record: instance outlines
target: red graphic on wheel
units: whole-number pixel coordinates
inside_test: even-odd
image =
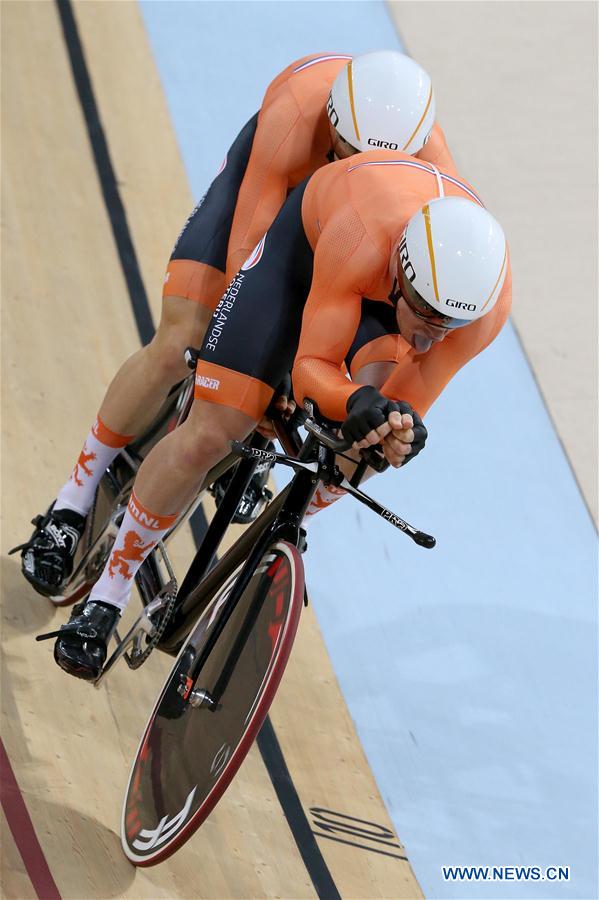
[[[246,588],[237,600],[234,593],[235,575],[214,596],[192,629],[151,715],[133,766],[123,809],[121,833],[122,846],[129,860],[139,866],[155,865],[173,854],[206,819],[232,780],[262,726],[288,660],[303,604],[303,564],[296,548],[285,542],[278,542],[266,551]],[[231,596],[235,605],[208,656],[200,662],[208,637]],[[187,698],[206,692],[215,698],[213,707],[194,706]],[[185,690],[189,677],[194,676],[192,693]]]

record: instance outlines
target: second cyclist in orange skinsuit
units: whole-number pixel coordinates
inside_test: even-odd
[[[340,158],[351,155],[350,151],[370,149],[367,134],[363,142],[358,139],[352,123],[344,133],[348,140],[340,140],[339,134],[331,133],[331,121],[326,108],[332,85],[341,70],[345,70],[351,57],[337,54],[321,54],[306,57],[293,63],[273,81],[266,92],[258,118],[256,131],[245,176],[239,191],[228,250],[227,273],[229,280],[239,269],[262,236],[267,231],[291,189],[331,160],[331,150]],[[458,174],[442,130],[437,121],[430,127],[433,117],[430,109],[420,125],[420,133],[412,136],[410,153],[443,168],[451,174]],[[361,114],[356,97],[355,104],[357,117]],[[417,150],[421,138],[427,142]],[[395,149],[405,150],[405,145]]]

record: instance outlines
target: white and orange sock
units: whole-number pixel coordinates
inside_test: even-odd
[[[312,516],[321,510],[328,507],[348,493],[341,488],[331,485],[326,486],[320,481],[306,512],[305,517]]]
[[[131,441],[133,436],[117,434],[109,429],[98,416],[87,437],[75,466],[68,480],[59,492],[54,506],[54,510],[67,509],[73,510],[86,516],[92,504],[97,486],[106,468],[116,456],[121,448]]]
[[[159,516],[152,513],[140,503],[133,492],[107,564],[100,578],[94,587],[89,597],[89,601],[106,603],[116,606],[122,611],[127,605],[134,577],[148,555],[177,520],[178,515]]]

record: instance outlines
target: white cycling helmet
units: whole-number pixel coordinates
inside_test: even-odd
[[[416,153],[428,141],[435,117],[435,101],[430,77],[413,59],[396,51],[376,51],[353,58],[338,74],[333,84],[327,106],[329,119],[342,138],[357,150],[385,149],[397,150],[412,154]]]
[[[448,328],[460,327],[485,315],[494,307],[504,282],[507,268],[507,247],[503,229],[488,211],[473,201],[458,197],[445,197],[431,200],[409,220],[399,243],[398,278],[402,295],[417,316]]]

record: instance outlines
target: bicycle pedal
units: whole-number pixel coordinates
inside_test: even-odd
[[[152,622],[152,614],[163,611],[166,619],[172,610],[177,590],[176,583],[173,579],[151,603],[146,606],[140,615],[122,638],[117,631],[112,636],[116,642],[116,647],[112,653],[107,659],[97,679],[93,683],[98,688],[103,679],[112,669],[119,659],[123,658],[130,669],[138,669],[146,660],[152,651],[160,635],[160,627],[163,621]],[[145,637],[146,649],[141,648]]]

